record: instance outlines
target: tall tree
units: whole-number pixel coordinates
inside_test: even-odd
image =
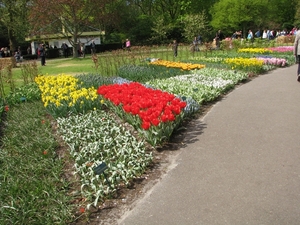
[[[268,3],[268,10],[269,12],[267,16],[266,14],[265,20],[269,21],[269,23],[274,24],[278,27],[274,28],[282,29],[290,27],[285,27],[285,25],[289,25],[292,26],[294,22],[296,13],[298,0],[269,0]]]
[[[297,0],[254,0],[250,1],[246,0],[221,0],[214,4],[211,10],[212,19],[211,24],[216,29],[222,29],[234,31],[242,28],[244,35],[247,29],[256,28],[260,28],[281,29],[284,23],[293,23],[294,17],[296,11],[296,7],[295,7]]]
[[[298,1],[295,6],[296,6],[295,8],[296,10],[295,17],[294,20],[295,18],[294,25],[297,26],[299,29],[300,27],[300,1]]]
[[[27,15],[28,0],[13,0],[15,1],[7,0],[0,0],[0,13],[1,15],[0,22],[3,27],[5,27],[7,36],[8,37],[10,50],[13,51],[16,49],[18,43],[20,42],[24,42],[26,36],[28,31],[29,26],[27,20]]]
[[[35,35],[45,34],[43,35],[52,34],[60,34],[69,40],[69,41],[73,47],[73,57],[77,56],[76,47],[78,40],[82,32],[91,30],[92,29],[102,30],[106,21],[110,22],[114,19],[112,15],[113,12],[110,6],[115,2],[110,0],[36,0],[32,0],[33,3],[30,8],[30,15],[29,20],[32,27],[31,33]]]
[[[208,32],[209,34],[209,26],[208,22],[207,17],[204,11],[200,13],[192,15],[186,15],[183,20],[184,30],[184,35],[186,38],[186,39],[191,41],[193,40],[195,36],[201,35],[202,39]]]
[[[221,29],[226,32],[231,33],[238,29],[242,29],[244,35],[247,29],[254,27],[256,22],[261,20],[261,19],[264,14],[267,7],[267,0],[254,0],[250,1],[246,0],[221,0],[212,6],[211,12],[212,18],[211,24],[216,30]]]

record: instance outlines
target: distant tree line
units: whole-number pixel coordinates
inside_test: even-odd
[[[128,37],[133,45],[144,45],[170,43],[171,40],[176,39],[180,42],[186,42],[191,43],[195,36],[201,35],[203,41],[212,41],[217,31],[221,29],[225,36],[230,36],[237,30],[242,30],[246,36],[248,29],[256,30],[261,29],[291,30],[295,26],[300,26],[300,2],[295,0],[198,0],[114,0],[13,0],[0,0],[0,40],[1,45],[7,44],[12,49],[25,42],[25,37],[53,34],[59,34],[68,38],[74,48],[81,33],[85,31],[105,31],[105,43],[121,43]]]

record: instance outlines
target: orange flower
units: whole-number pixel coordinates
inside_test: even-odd
[[[41,123],[44,124],[45,124],[45,120],[42,120]]]
[[[4,108],[4,109],[7,113],[9,110],[9,106],[7,104]]]
[[[43,153],[43,155],[47,155],[48,154],[47,150],[44,150]]]
[[[84,213],[85,212],[85,208],[84,207],[80,207],[79,211],[81,212],[79,213]]]

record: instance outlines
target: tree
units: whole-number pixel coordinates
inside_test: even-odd
[[[295,12],[296,0],[254,0],[250,1],[246,0],[221,0],[214,4],[210,12],[213,18],[211,22],[212,26],[216,29],[221,29],[232,32],[238,29],[240,30],[242,28],[244,35],[247,29],[256,28],[262,29],[267,27],[271,29],[280,29],[284,23],[293,23]]]
[[[69,40],[73,48],[73,57],[77,56],[76,46],[81,33],[85,31],[89,31],[92,29],[102,30],[106,21],[109,23],[115,19],[112,15],[111,5],[115,2],[108,0],[37,0],[32,0],[32,4],[30,8],[30,13],[29,20],[32,27],[31,34],[35,35],[60,34],[64,37]]]
[[[154,25],[152,28],[152,35],[151,40],[155,43],[159,43],[163,42],[167,40],[167,34],[172,30],[172,26],[171,28],[170,24],[165,23],[165,22],[162,16],[160,16],[155,20]]]
[[[250,1],[244,0],[222,0],[215,4],[211,10],[212,18],[211,24],[216,30],[221,29],[226,32],[232,33],[236,30],[242,28],[244,35],[247,29],[256,25],[255,23],[261,20],[266,11],[267,5],[267,0],[254,0]]]
[[[28,32],[29,25],[26,18],[27,18],[27,14],[28,10],[27,11],[28,3],[30,1],[24,0],[17,0],[13,1],[9,0],[1,0],[0,3],[0,11],[1,17],[0,22],[1,24],[6,30],[7,37],[9,41],[10,50],[15,51],[18,43],[20,42],[24,42],[26,36]]]
[[[294,25],[298,27],[299,29],[300,27],[300,1],[298,1],[298,3],[296,5],[295,10],[296,8],[295,18]]]
[[[266,16],[265,19],[266,17],[268,21],[272,21],[277,24],[281,29],[282,24],[287,23],[293,24],[297,7],[298,0],[269,0],[268,3],[268,10],[270,17]]]
[[[205,12],[203,11],[202,13],[191,15],[186,15],[183,20],[184,34],[187,40],[193,40],[195,36],[201,35],[202,37],[209,33],[209,26]]]

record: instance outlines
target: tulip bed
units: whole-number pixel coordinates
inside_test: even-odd
[[[227,55],[218,55],[214,57],[192,57],[189,62],[172,62],[164,60],[154,60],[149,63],[144,61],[141,65],[132,65],[122,66],[117,73],[118,77],[106,78],[100,75],[86,74],[75,76],[64,75],[50,76],[40,76],[35,79],[42,93],[42,100],[49,113],[55,117],[58,125],[58,132],[68,145],[75,164],[75,170],[80,177],[82,185],[81,190],[87,201],[88,205],[96,205],[123,186],[129,185],[133,179],[142,175],[152,161],[152,155],[151,151],[167,142],[175,130],[179,128],[185,119],[189,119],[193,114],[197,113],[203,104],[214,100],[248,78],[250,72],[258,73],[275,68],[277,66],[287,66],[292,58],[285,52],[274,49],[241,49],[240,53],[249,57],[243,57],[239,54],[234,57]],[[109,166],[106,171],[108,182],[104,179],[104,175],[96,175],[93,169],[103,161]],[[224,65],[221,69],[209,67],[210,63]],[[253,54],[267,54],[254,57]],[[134,131],[129,132],[128,127],[129,125]]]
[[[151,88],[148,88],[137,82],[130,82],[132,83],[106,85],[99,87],[97,93],[107,100],[110,107],[119,117],[124,119],[128,122],[154,147],[169,139],[175,128],[182,122],[184,113],[182,109],[186,107],[186,103],[178,98],[174,95],[160,90],[155,90]]]

